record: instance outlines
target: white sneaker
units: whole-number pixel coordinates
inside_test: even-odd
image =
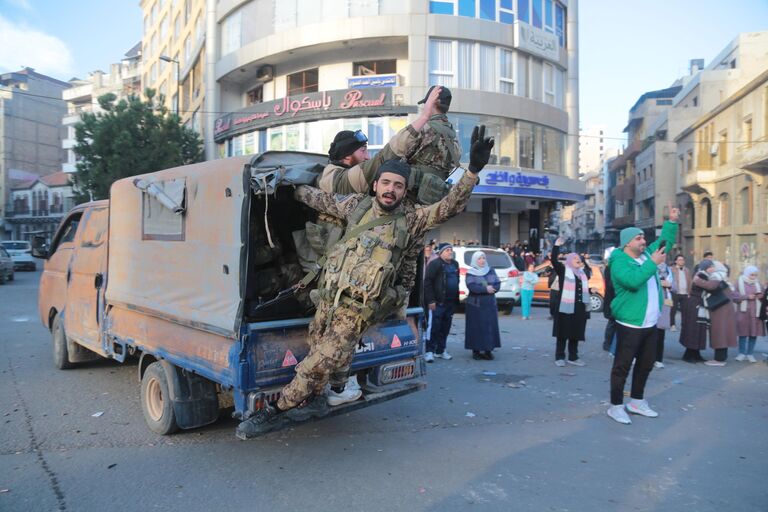
[[[361,390],[361,388],[357,379],[357,376],[353,374],[349,377],[347,382],[345,386],[345,390]]]
[[[726,361],[718,361],[713,359],[711,360],[706,360],[704,364],[708,366],[710,366],[721,367],[726,365]]]
[[[655,362],[654,363],[654,368],[661,369],[665,368],[665,364],[664,366],[663,362],[657,361]]]
[[[327,392],[327,401],[328,405],[333,406],[337,406],[345,403],[357,401],[362,395],[362,391],[359,389],[353,390],[346,388],[341,393],[337,393],[330,389]]]
[[[646,400],[641,400],[633,399],[628,403],[626,405],[626,410],[631,413],[641,415],[652,418],[658,417],[658,413],[650,408]]]
[[[559,367],[564,367],[566,364],[565,360],[560,359],[555,361],[555,365]]]
[[[757,359],[752,355],[747,355],[747,361],[751,363],[757,363]]]
[[[442,352],[444,353],[439,354],[435,354],[435,357],[437,357],[441,358],[445,360],[451,360],[452,358],[452,356],[446,351]]]
[[[622,405],[612,405],[607,411],[607,415],[614,420],[619,423],[628,425],[631,424],[631,420]]]
[[[747,358],[748,357],[744,354],[740,353],[735,357],[735,360],[741,362],[746,360]]]
[[[434,362],[434,353],[432,352],[426,352],[424,356],[424,358],[425,362],[432,363]]]
[[[581,367],[586,366],[586,363],[579,359],[575,360],[567,360],[567,364],[571,364],[572,365]]]

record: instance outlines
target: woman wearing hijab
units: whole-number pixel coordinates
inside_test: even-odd
[[[710,279],[710,275],[714,272],[714,262],[706,258],[697,265],[697,270],[692,281],[690,295],[684,303],[679,341],[686,349],[682,359],[688,363],[706,362],[700,351],[706,348],[708,328],[708,322],[699,316],[700,310],[703,306],[703,293],[709,290],[714,290],[718,287],[719,283]]]
[[[578,358],[578,341],[585,341],[585,333],[586,323],[590,316],[590,293],[588,281],[591,274],[591,270],[582,257],[575,253],[571,253],[566,256],[565,263],[561,262],[558,258],[564,240],[560,236],[555,242],[552,252],[552,263],[560,284],[560,292],[555,309],[553,328],[553,335],[556,339],[555,365],[562,367],[566,364],[565,356],[566,340],[568,348],[568,358],[567,363],[578,367],[586,364]]]
[[[747,360],[753,363],[758,362],[753,354],[756,341],[756,337],[765,335],[764,323],[760,320],[760,312],[761,300],[764,295],[764,289],[758,281],[759,269],[754,266],[747,266],[739,278],[733,298],[737,308],[737,329],[739,352],[735,359],[741,361]]]
[[[494,359],[492,352],[494,348],[500,347],[500,334],[498,322],[498,311],[495,295],[500,289],[500,281],[494,270],[491,269],[486,260],[486,254],[482,251],[477,251],[472,255],[471,266],[467,271],[466,284],[469,294],[465,302],[466,325],[465,332],[465,348],[472,351],[474,359],[478,360],[483,359],[490,360]]]
[[[736,322],[736,311],[731,300],[734,296],[728,280],[728,271],[725,265],[718,261],[714,261],[714,271],[710,275],[710,281],[714,281],[716,285],[715,291],[711,292],[714,299],[716,293],[725,295],[727,299],[724,304],[713,310],[709,309],[710,321],[710,346],[714,351],[714,359],[706,362],[708,366],[726,366],[728,347],[737,347]]]

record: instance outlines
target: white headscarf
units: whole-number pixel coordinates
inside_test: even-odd
[[[759,274],[759,269],[755,266],[750,265],[745,268],[740,279],[742,279],[748,284],[755,284],[758,278],[750,278],[751,274]]]
[[[754,293],[761,293],[762,291],[761,287],[757,278],[751,280],[749,276],[754,273],[759,273],[759,269],[754,266],[747,266],[744,270],[737,283],[738,291],[741,295],[747,295],[746,290],[746,285],[748,284],[754,286]],[[742,300],[739,305],[739,310],[742,312],[747,312],[748,300]],[[755,317],[759,317],[759,306],[754,309]]]
[[[482,251],[476,251],[472,255],[470,268],[467,270],[468,274],[480,277],[484,276],[490,272],[490,267],[488,264],[486,254]],[[480,257],[484,257],[486,260],[484,266],[480,267],[478,261]]]

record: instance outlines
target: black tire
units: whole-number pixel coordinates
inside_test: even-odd
[[[166,435],[176,432],[179,428],[177,424],[169,391],[168,381],[165,370],[160,362],[154,362],[148,366],[142,378],[141,391],[141,405],[145,420],[150,430],[160,435]]]
[[[73,363],[70,362],[69,358],[66,335],[61,317],[58,315],[54,318],[52,326],[53,348],[53,359],[55,367],[61,370],[70,369],[74,367]]]
[[[590,297],[591,311],[598,313],[603,311],[604,305],[604,300],[602,296],[598,294],[591,294]]]

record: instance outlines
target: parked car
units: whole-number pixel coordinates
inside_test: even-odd
[[[35,271],[37,268],[36,262],[33,258],[31,252],[31,244],[27,241],[12,241],[2,241],[0,243],[7,251],[10,255],[13,261],[14,269],[19,270],[25,269]]]
[[[466,274],[470,266],[473,254],[478,251],[483,251],[486,255],[487,262],[496,273],[501,282],[501,289],[496,295],[497,303],[509,306],[510,310],[518,303],[520,295],[520,283],[519,279],[520,271],[515,266],[510,256],[503,250],[496,248],[477,246],[456,246],[454,250],[454,257],[459,264],[460,272],[459,297],[461,303],[468,297],[468,291],[466,285]]]
[[[7,251],[0,245],[0,285],[8,281],[14,281],[14,264],[11,257]]]
[[[595,264],[588,262],[592,271],[592,276],[589,280],[591,309],[594,312],[601,312],[604,306],[605,288],[602,265]],[[550,291],[548,284],[548,280],[550,275],[554,270],[550,262],[547,261],[535,267],[535,271],[539,276],[539,280],[534,289],[534,294],[533,301],[536,303],[549,303]]]

